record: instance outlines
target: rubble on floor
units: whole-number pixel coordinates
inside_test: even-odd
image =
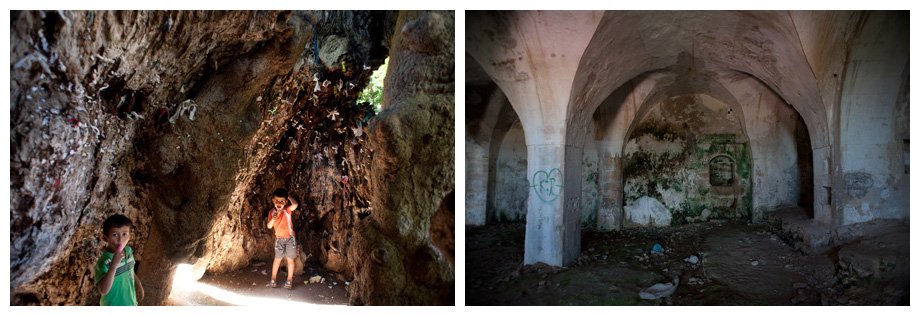
[[[584,232],[581,254],[572,266],[556,267],[543,264],[520,266],[523,259],[524,225],[519,223],[467,228],[467,255],[475,260],[467,260],[467,305],[791,305],[902,305],[908,303],[908,226],[901,224],[883,224],[876,230],[862,229],[863,237],[819,252],[804,252],[789,244],[781,231],[770,225],[752,225],[716,221],[672,227],[639,228],[610,232]],[[650,292],[662,292],[667,295],[655,295]]]

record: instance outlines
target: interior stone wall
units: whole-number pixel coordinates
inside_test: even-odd
[[[500,146],[492,172],[495,172],[493,198],[491,202],[490,221],[504,222],[511,221],[523,221],[526,217],[527,210],[526,203],[530,189],[529,180],[527,176],[527,150],[523,129],[519,121],[511,127],[500,141]]]
[[[754,194],[752,204],[755,221],[763,213],[786,207],[801,206],[810,209],[813,201],[811,191],[813,187],[812,149],[807,129],[800,115],[774,92],[753,77],[724,83],[732,91],[742,108],[744,116],[744,129],[749,139],[753,165],[752,176]],[[802,193],[807,190],[807,194]]]
[[[582,194],[580,201],[581,205],[581,226],[587,228],[595,228],[597,221],[597,217],[600,200],[599,187],[599,163],[597,145],[596,141],[589,138],[585,143],[584,151],[583,149],[581,186]],[[593,124],[589,128],[588,135],[593,135]]]
[[[534,183],[535,179],[527,176],[527,151],[524,132],[522,127],[518,121],[507,132],[501,140],[498,155],[491,170],[495,175],[492,182],[494,187],[489,212],[490,216],[489,221],[505,222],[510,221],[524,221],[527,213],[526,201]],[[589,227],[595,226],[599,201],[598,180],[598,163],[596,141],[590,139],[584,143],[586,147],[582,161],[582,185],[580,222],[582,226]]]
[[[903,161],[905,142],[909,139],[908,126],[901,124],[891,124],[905,111],[902,105],[908,98],[907,91],[903,88],[907,82],[908,38],[908,23],[906,14],[891,12],[871,12],[867,17],[862,31],[856,38],[847,63],[840,106],[839,141],[840,168],[836,175],[836,182],[842,185],[834,191],[836,206],[841,224],[849,224],[867,221],[878,218],[906,218],[909,212],[908,203],[909,187]]]
[[[751,156],[748,141],[742,130],[740,115],[737,110],[715,99],[702,95],[683,95],[669,98],[651,108],[648,113],[631,132],[625,147],[624,200],[627,225],[673,225],[719,218],[749,221],[751,214]],[[730,160],[731,178],[726,186],[711,185],[710,162],[717,157]],[[670,217],[670,220],[656,221],[659,216]]]

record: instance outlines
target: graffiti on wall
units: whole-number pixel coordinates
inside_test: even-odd
[[[848,194],[854,197],[861,198],[865,197],[866,194],[869,193],[874,185],[874,179],[871,174],[864,172],[853,172],[844,174],[844,178]]]
[[[536,195],[541,201],[547,202],[551,202],[557,199],[561,195],[562,185],[562,176],[561,172],[558,168],[554,168],[548,171],[540,170],[534,173],[532,177],[531,187],[533,188]]]

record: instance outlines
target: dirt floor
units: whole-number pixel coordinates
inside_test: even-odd
[[[810,254],[795,250],[790,244],[795,244],[781,230],[771,226],[712,222],[664,228],[636,228],[613,232],[583,232],[582,253],[575,263],[565,268],[550,267],[542,264],[523,266],[524,223],[497,224],[481,227],[467,227],[467,258],[476,258],[467,262],[466,295],[467,305],[837,305],[841,304],[872,305],[889,305],[908,304],[909,284],[893,280],[907,280],[907,252],[887,252],[888,260],[873,260],[882,257],[863,248],[880,249],[878,239],[862,238],[841,246]],[[679,280],[676,291],[671,296],[655,300],[640,299],[639,292],[655,284],[671,282],[675,277]],[[850,275],[852,264],[841,265],[838,253],[854,253],[852,257],[861,258],[867,272],[849,282],[843,280],[843,276]],[[883,236],[888,249],[906,249],[909,242],[906,227],[899,226],[898,234]],[[653,254],[651,250],[656,243],[664,247],[661,254]],[[897,271],[903,275],[894,277],[885,271]],[[884,268],[887,263],[903,270]]]
[[[249,305],[282,304],[298,305],[302,304],[311,305],[347,305],[349,300],[346,289],[348,282],[338,280],[335,274],[321,271],[314,267],[308,267],[304,275],[294,277],[293,288],[289,290],[283,287],[287,275],[286,268],[282,266],[278,273],[278,288],[271,288],[266,286],[270,280],[271,264],[257,263],[244,269],[224,274],[206,274],[199,280],[191,286],[174,287],[168,301],[169,305],[216,306]],[[322,283],[305,283],[312,276],[320,276]]]

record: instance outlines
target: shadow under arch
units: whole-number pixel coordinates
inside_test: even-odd
[[[620,12],[605,13],[580,62],[568,104],[567,120],[577,126],[581,123],[587,123],[600,105],[618,89],[635,78],[640,78],[651,72],[675,65],[682,55],[690,54],[691,68],[700,64],[722,72],[738,72],[757,79],[796,110],[802,118],[808,131],[814,161],[827,161],[830,157],[827,115],[814,74],[803,52],[794,27],[783,12]],[[821,199],[814,199],[815,219],[823,223],[830,223],[833,216],[830,211],[830,206]],[[813,187],[828,185],[830,171],[827,163],[813,169]],[[578,146],[584,142],[583,130],[569,127],[566,131],[566,143]],[[734,36],[743,31],[750,31],[752,35],[737,41]],[[703,25],[697,21],[710,21]]]

